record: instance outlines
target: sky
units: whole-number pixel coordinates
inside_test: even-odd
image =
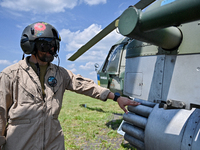
[[[21,50],[20,43],[21,35],[25,27],[37,21],[43,21],[55,26],[61,37],[60,50],[58,54],[60,61],[59,65],[71,71],[75,74],[80,74],[84,77],[92,79],[97,83],[97,77],[94,64],[97,63],[101,66],[105,59],[112,45],[124,37],[115,30],[94,46],[75,61],[69,61],[68,58],[93,37],[104,28],[123,13],[124,10],[128,8],[128,6],[136,4],[139,0],[0,0],[0,71],[1,71],[8,66],[14,64],[22,59],[23,51]],[[53,63],[58,65],[58,59],[54,59]]]

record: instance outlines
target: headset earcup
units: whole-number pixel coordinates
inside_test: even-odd
[[[20,43],[20,45],[25,54],[32,54],[34,51],[35,46],[35,42],[33,42],[29,41],[28,37],[26,36],[22,36]]]

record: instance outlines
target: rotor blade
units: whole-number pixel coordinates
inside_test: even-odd
[[[140,0],[137,4],[133,5],[138,9],[143,9],[155,1],[157,0]]]
[[[67,60],[73,61],[75,60],[89,49],[103,38],[115,29],[118,28],[115,25],[116,20],[120,19],[119,18],[119,17],[116,19],[105,28],[101,31],[89,41],[84,45],[75,53]]]
[[[76,52],[67,60],[73,61],[75,60],[89,49],[98,42],[106,36],[115,29],[116,29],[118,25],[118,21],[119,17],[116,19],[101,31],[89,41],[84,45]],[[142,9],[146,7],[155,1],[156,0],[140,0],[137,4],[133,5],[137,8],[140,9]]]

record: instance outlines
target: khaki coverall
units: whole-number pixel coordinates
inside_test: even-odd
[[[39,79],[35,72],[31,67],[28,62],[28,56],[26,59],[22,60],[15,64],[4,69],[0,74],[0,145],[4,145],[3,149],[8,150],[64,150],[64,138],[62,130],[60,124],[58,120],[58,116],[62,105],[62,101],[65,90],[69,90],[99,99],[105,101],[110,91],[95,84],[92,80],[84,78],[79,75],[75,75],[71,72],[63,68],[50,63],[47,69],[44,83],[46,96],[43,98],[41,84]],[[53,86],[49,84],[49,78],[55,77],[57,82]]]

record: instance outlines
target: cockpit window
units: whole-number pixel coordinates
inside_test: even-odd
[[[116,45],[118,46],[114,47],[108,58],[106,63],[107,63],[104,69],[108,72],[111,73],[116,74],[118,73],[119,65],[121,57],[121,53],[123,48],[123,44],[119,45]]]

